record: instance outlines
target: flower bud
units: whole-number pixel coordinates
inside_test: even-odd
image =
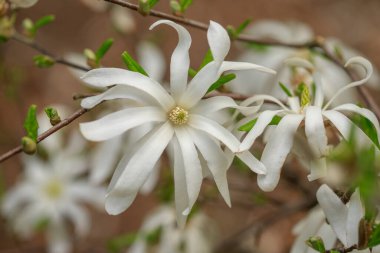
[[[37,146],[36,142],[29,137],[25,136],[21,139],[22,147],[23,152],[29,155],[31,155],[35,153],[37,148]]]

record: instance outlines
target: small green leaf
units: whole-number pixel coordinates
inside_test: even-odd
[[[281,82],[279,82],[279,85],[281,88],[285,93],[288,97],[292,97],[293,96],[290,90]]]
[[[53,125],[53,126],[59,123],[60,121],[61,123],[61,119],[59,115],[57,110],[54,108],[50,107],[46,107],[44,110],[50,121],[51,125]]]
[[[195,74],[196,75],[198,71],[194,70],[193,68],[189,68],[188,73],[189,76],[193,78],[194,76],[195,78]]]
[[[28,137],[35,141],[37,140],[38,132],[38,127],[39,127],[37,119],[36,110],[36,105],[31,105],[28,110],[24,123],[24,128],[26,131]]]
[[[181,9],[181,11],[183,14],[192,3],[192,0],[180,0],[179,2]]]
[[[126,248],[130,246],[135,242],[137,238],[137,234],[135,233],[127,233],[129,234],[125,234],[117,236],[117,237],[112,239],[107,242],[107,248],[109,252],[113,253],[117,253],[124,252]]]
[[[237,35],[240,35],[246,28],[251,22],[252,21],[251,19],[247,19],[241,24],[240,24],[236,30]]]
[[[380,245],[380,224],[375,224],[369,239],[368,246],[370,248],[374,247],[378,245]]]
[[[148,2],[150,9],[154,7],[159,1],[160,0],[149,0]]]
[[[110,39],[105,40],[95,53],[96,57],[96,60],[99,62],[104,56],[106,54],[113,44],[114,40],[112,38],[108,38]]]
[[[34,27],[35,31],[36,31],[42,27],[47,25],[51,23],[55,20],[55,16],[53,15],[48,15],[46,16],[45,16],[39,19],[34,23]]]
[[[150,12],[151,7],[150,6],[150,0],[139,0],[138,5],[139,3],[138,11],[141,15],[145,16],[149,14]]]
[[[124,63],[130,71],[138,72],[146,76],[148,76],[147,72],[145,71],[141,65],[137,63],[127,51],[124,51],[122,54],[122,58]]]
[[[316,236],[314,237],[310,237],[306,242],[307,245],[313,249],[321,253],[325,253],[326,252],[323,240],[320,237]]]
[[[162,228],[161,226],[149,232],[145,235],[145,238],[148,244],[152,246],[157,245],[159,243],[162,233]]]
[[[170,3],[170,7],[173,13],[177,15],[181,13],[181,7],[178,1],[176,0],[171,0]]]
[[[252,120],[243,125],[238,128],[239,131],[243,131],[247,132],[251,130],[255,125],[257,122],[258,118],[256,118]],[[275,115],[272,119],[269,125],[278,125],[282,118],[282,117]]]
[[[223,75],[215,82],[211,85],[207,92],[208,93],[214,90],[218,89],[225,84],[236,78],[236,75],[232,73],[224,75]]]
[[[33,60],[36,66],[40,68],[48,68],[54,65],[55,64],[55,60],[49,56],[45,55],[37,55],[33,57]]]
[[[362,115],[356,114],[353,118],[352,116],[352,121],[361,129],[362,129],[364,133],[368,136],[377,147],[380,148],[379,142],[379,138],[377,135],[377,131],[372,122]]]
[[[198,71],[203,68],[203,67],[209,63],[214,60],[211,50],[209,49],[206,53],[201,64],[200,65]]]
[[[248,19],[246,20],[236,28],[235,27],[231,25],[227,26],[227,28],[226,29],[231,39],[231,40],[235,40],[244,30],[249,24],[251,21],[251,19]]]
[[[50,223],[50,220],[47,218],[42,218],[37,221],[37,222],[34,226],[36,230],[40,232],[45,231]]]

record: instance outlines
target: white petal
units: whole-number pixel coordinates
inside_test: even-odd
[[[174,51],[171,58],[170,71],[170,78],[171,92],[174,98],[178,98],[182,95],[186,88],[187,82],[188,72],[190,63],[189,56],[189,50],[191,43],[191,37],[188,31],[183,27],[171,21],[167,20],[161,20],[154,23],[150,28],[151,30],[155,27],[160,24],[166,24],[172,27],[177,31],[179,39],[177,46]]]
[[[329,223],[332,227],[341,242],[345,245],[347,245],[346,227],[346,223],[348,214],[348,210],[346,206],[342,202],[338,196],[326,185],[324,183],[318,190],[316,194],[318,202],[324,211],[326,217]]]
[[[323,88],[322,78],[318,72],[315,72],[313,76],[313,77],[315,84],[315,90],[314,105],[318,107],[322,108],[323,104],[324,97]]]
[[[177,221],[180,228],[184,228],[186,222],[187,216],[183,214],[183,210],[187,209],[188,203],[188,198],[187,189],[186,184],[185,171],[185,167],[182,152],[178,152],[181,150],[178,141],[175,136],[169,146],[171,151],[173,151],[168,154],[172,154],[170,156],[172,164],[172,167],[174,171],[175,196],[175,201]]]
[[[265,129],[269,124],[272,120],[275,115],[281,111],[269,111],[269,110],[261,113],[258,117],[256,123],[252,129],[251,129],[242,142],[240,146],[240,150],[247,150],[252,146],[256,139],[258,137],[263,133]]]
[[[240,143],[234,135],[222,126],[217,123],[214,121],[199,115],[191,114],[193,115],[190,115],[188,124],[193,127],[200,130],[205,132],[219,140],[228,147],[231,151],[236,152],[238,151]]]
[[[104,187],[94,186],[89,184],[87,181],[77,180],[77,181],[73,183],[68,187],[67,188],[67,193],[69,197],[77,201],[85,202],[89,204],[91,204],[97,206],[97,207],[104,206],[106,191]]]
[[[83,236],[87,234],[89,232],[91,224],[88,213],[82,208],[77,205],[73,203],[66,203],[65,205],[61,207],[61,212],[68,218],[73,222],[75,229],[75,233],[79,236]]]
[[[209,168],[212,174],[219,191],[223,197],[226,202],[228,206],[231,206],[230,196],[228,187],[227,176],[226,174],[229,166],[229,163],[222,150],[219,145],[203,132],[191,129],[190,132],[193,140],[196,146],[203,157],[206,160],[208,168]]]
[[[360,197],[359,190],[357,189],[352,195],[348,204],[347,225],[346,223],[347,239],[347,247],[351,246],[355,244],[357,245],[359,242],[359,225],[360,221],[364,216],[364,212]]]
[[[327,150],[327,142],[328,142],[325,129],[321,108],[316,106],[307,106],[305,113],[305,132],[309,145],[311,149],[318,158],[325,155]]]
[[[161,50],[156,45],[152,43],[147,41],[143,41],[138,44],[137,49],[137,57],[139,61],[140,64],[149,75],[152,79],[156,80],[159,82],[163,80],[165,74],[166,66],[165,59],[163,54]]]
[[[22,205],[29,201],[33,201],[33,195],[35,195],[35,189],[32,185],[24,183],[23,184],[19,184],[7,192],[3,200],[2,199],[1,212],[6,216],[10,216],[10,217],[16,213]]]
[[[222,73],[226,71],[243,70],[255,70],[263,72],[272,74],[276,74],[276,71],[266,67],[259,65],[251,63],[245,62],[237,62],[227,61],[223,61],[223,62],[220,68],[219,73]]]
[[[206,115],[212,113],[216,112],[223,109],[229,108],[233,108],[238,107],[236,103],[232,98],[224,96],[214,96],[216,97],[211,97],[206,99],[202,99],[196,106],[192,108],[191,113]]]
[[[49,253],[65,253],[70,252],[72,247],[69,236],[67,233],[66,228],[64,224],[53,224],[48,226],[47,237]]]
[[[321,157],[323,158],[315,159],[314,158],[308,159],[310,169],[310,173],[307,177],[309,181],[312,181],[326,176],[327,174],[327,162],[325,157]]]
[[[362,108],[354,104],[343,104],[333,109],[333,110],[342,111],[348,111],[357,113],[366,118],[372,123],[376,130],[378,138],[380,138],[380,129],[379,122],[375,114],[371,111],[365,108]]]
[[[284,116],[274,131],[269,138],[268,142],[264,149],[261,159],[261,161],[265,166],[267,170],[265,175],[258,175],[258,184],[261,189],[265,191],[272,191],[277,185],[280,177],[281,169],[291,148],[293,144],[295,134],[300,124],[303,119],[302,115],[290,114]]]
[[[190,82],[186,90],[180,98],[178,103],[182,106],[189,109],[196,105],[206,93],[210,86],[216,81],[217,81],[220,76],[219,72],[220,64],[214,61],[212,61],[202,68]]]
[[[231,44],[229,36],[226,30],[219,24],[213,21],[210,21],[210,24],[207,33],[207,37],[210,48],[215,61],[218,62],[222,62],[228,53],[230,48],[230,44]]]
[[[301,108],[300,103],[300,99],[297,97],[287,97],[287,103],[293,112],[299,112]]]
[[[83,81],[92,86],[99,88],[104,88],[113,85],[117,84],[124,85],[136,88],[143,91],[151,96],[156,99],[158,103],[162,105],[164,109],[169,110],[174,106],[174,101],[172,98],[161,85],[152,79],[143,75],[139,73],[123,69],[113,68],[98,68],[88,72],[82,77]]]
[[[117,85],[113,87],[98,95],[89,97],[82,99],[81,103],[81,107],[89,109],[94,107],[100,103],[100,102],[110,100],[122,98],[125,99],[129,99],[133,101],[139,102],[150,103],[155,103],[155,100],[146,93],[139,90],[135,88],[122,85]]]
[[[150,175],[141,187],[140,189],[140,193],[143,194],[148,194],[152,192],[158,183],[160,175],[160,170],[161,164],[160,160],[158,160],[153,169]]]
[[[331,110],[327,111],[324,111],[323,114],[335,127],[340,133],[343,137],[344,139],[349,140],[351,136],[352,130],[354,133],[355,138],[357,146],[360,147],[365,147],[372,144],[373,143],[365,133],[358,127],[347,117],[343,114],[337,111]]]
[[[196,149],[194,143],[190,134],[185,127],[175,127],[175,132],[181,151],[183,158],[184,163],[186,184],[188,196],[188,203],[187,210],[190,211],[194,204],[199,194],[203,178],[202,174],[202,170],[197,150]]]
[[[166,120],[166,116],[164,112],[160,110],[156,107],[135,107],[131,108],[127,108],[108,115],[102,118],[95,121],[80,124],[80,129],[85,138],[89,140],[96,141],[101,141],[105,140],[110,139],[125,132],[130,129],[149,122],[161,122]]]
[[[91,169],[89,177],[90,182],[94,184],[101,184],[110,176],[116,165],[116,163],[120,156],[120,152],[123,138],[120,136],[118,136],[98,144],[92,153],[92,158],[90,161],[90,167]]]
[[[263,163],[261,162],[248,151],[244,151],[242,152],[236,153],[236,156],[243,162],[254,172],[258,174],[265,174],[267,171],[267,169]]]
[[[116,215],[122,212],[128,208],[136,197],[137,193],[150,174],[152,169],[173,136],[173,129],[169,122],[167,122],[153,130],[137,144],[133,153],[127,153],[120,162],[114,174],[109,187],[109,191],[106,197],[106,210],[109,214]]]
[[[330,104],[341,94],[348,89],[361,85],[367,82],[370,78],[373,72],[373,68],[371,63],[366,59],[362,57],[357,56],[350,59],[349,59],[345,65],[346,68],[350,65],[354,64],[358,64],[362,66],[365,70],[366,71],[366,75],[363,79],[356,81],[350,83],[342,88],[336,92],[334,96],[327,102],[323,109],[327,109]]]
[[[291,111],[288,107],[284,105],[281,101],[276,98],[272,96],[266,95],[255,95],[243,101],[240,105],[243,106],[247,106],[253,103],[260,103],[264,101],[268,101],[272,102],[276,104],[286,111]]]

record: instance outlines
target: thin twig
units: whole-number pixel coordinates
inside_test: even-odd
[[[20,34],[15,34],[10,38],[20,43],[30,47],[39,52],[50,57],[57,63],[73,68],[83,71],[90,71],[91,69],[77,64],[64,59],[64,58],[56,56],[52,53],[41,46],[34,41]]]
[[[245,34],[241,34],[235,38],[236,40],[244,42],[253,43],[262,45],[273,46],[279,46],[293,48],[310,48],[308,49],[318,48],[322,50],[322,54],[324,55],[347,73],[352,80],[357,80],[355,73],[344,67],[344,63],[343,63],[332,54],[329,52],[324,43],[324,39],[318,36],[313,40],[303,43],[294,44],[271,40],[261,40],[257,39]],[[208,29],[208,25],[204,23],[191,19],[168,14],[166,13],[155,10],[151,10],[148,15],[169,20],[205,31]],[[374,112],[378,119],[380,120],[380,108],[367,88],[362,86],[357,86],[359,94],[366,105],[370,109]],[[133,4],[128,2],[124,0],[104,0],[104,1],[128,8],[132,10],[138,11],[139,8],[137,4]]]
[[[37,143],[38,143],[46,138],[72,122],[90,110],[82,108],[77,111],[67,118],[61,121],[61,122],[54,126],[49,129],[37,137]],[[16,147],[0,156],[0,163],[21,152],[22,152],[22,145],[20,145]]]

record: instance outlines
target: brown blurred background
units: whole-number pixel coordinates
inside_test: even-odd
[[[350,46],[362,52],[376,67],[380,68],[380,0],[374,0],[235,0],[194,0],[193,4],[186,13],[187,17],[207,23],[210,19],[225,25],[238,25],[247,18],[252,18],[253,22],[262,19],[273,19],[283,21],[294,20],[304,22],[311,26],[317,35],[337,37]],[[56,21],[39,32],[37,36],[37,42],[55,54],[62,56],[70,52],[82,52],[84,48],[96,49],[104,39],[111,37],[115,39],[114,45],[103,61],[103,66],[122,66],[120,55],[122,51],[127,50],[133,53],[137,42],[143,39],[150,38],[155,34],[168,62],[172,51],[177,41],[173,36],[173,31],[163,27],[151,33],[147,27],[158,19],[151,17],[143,17],[137,13],[132,13],[136,23],[136,32],[126,35],[117,33],[110,22],[108,13],[98,13],[81,4],[79,0],[40,0],[38,4],[29,9],[25,9],[20,12],[18,26],[25,16],[35,20],[50,13],[56,15]],[[12,40],[4,44],[0,44],[0,65],[1,69],[0,84],[0,154],[19,144],[20,137],[24,135],[23,122],[28,106],[33,103],[41,110],[47,105],[54,103],[63,103],[75,109],[79,107],[79,102],[71,100],[73,94],[85,91],[80,82],[61,64],[48,69],[39,69],[33,65],[32,57],[38,53],[33,50]],[[139,197],[132,207],[121,216],[111,217],[95,211],[93,217],[93,230],[90,236],[76,245],[76,252],[105,252],[105,242],[115,235],[137,229],[143,217],[154,205],[154,199],[150,197]],[[222,228],[221,238],[227,238],[257,218],[259,214],[265,213],[267,209],[259,207],[252,209],[237,206],[230,209],[221,201],[207,205]],[[302,216],[294,214],[291,218],[278,223],[263,235],[260,252],[286,252],[291,244],[291,226]],[[7,230],[4,221],[0,225],[0,252],[43,252],[42,248],[43,239],[38,237],[32,242],[21,242],[16,238],[6,234]],[[190,53],[192,66],[198,66],[208,47],[204,31],[189,28],[193,41]],[[20,168],[18,155],[0,165],[0,172],[7,188],[14,183]],[[286,203],[298,198],[295,189],[283,182],[273,195]],[[168,0],[161,0],[156,8],[169,13]],[[246,183],[254,190],[256,189],[254,177]],[[235,44],[229,58],[236,56],[239,52]],[[233,200],[239,198],[238,193],[232,193]],[[76,121],[85,121],[85,117]]]

